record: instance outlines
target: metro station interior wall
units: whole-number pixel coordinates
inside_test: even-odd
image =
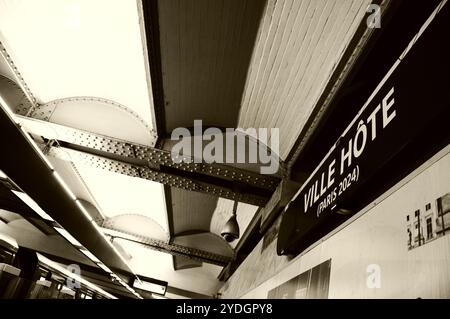
[[[409,250],[408,243],[406,215],[414,219],[414,212],[419,208],[423,213],[426,204],[435,202],[437,198],[450,193],[450,146],[446,148],[355,216],[352,221],[337,232],[321,242],[305,253],[292,260],[276,254],[276,239],[262,253],[262,240],[221,289],[222,298],[266,298],[269,291],[305,271],[331,258],[329,298],[450,298],[450,233],[430,241],[419,247]],[[378,265],[380,270],[380,288],[368,288],[367,281],[369,276],[368,265]]]

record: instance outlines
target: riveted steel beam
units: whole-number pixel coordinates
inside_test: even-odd
[[[193,163],[189,157],[180,163],[175,162],[172,158],[171,152],[128,142],[56,124],[26,117],[19,117],[23,124],[31,132],[53,142],[47,149],[49,155],[73,161],[82,161],[99,168],[134,177],[138,177],[158,182],[163,184],[181,188],[188,190],[206,193],[259,206],[264,206],[281,180],[275,176],[264,175],[221,164]]]
[[[233,258],[198,249],[175,244],[168,243],[164,241],[134,234],[126,233],[113,227],[106,222],[103,224],[102,229],[105,234],[113,238],[119,238],[134,242],[151,249],[161,252],[170,254],[174,256],[180,256],[195,260],[220,266],[225,266],[231,262]]]
[[[16,111],[19,114],[24,115],[28,115],[38,105],[37,100],[29,88],[24,79],[19,71],[7,49],[6,44],[0,40],[0,56],[4,59],[12,74],[14,74],[15,80],[18,84],[27,100],[27,103],[22,103]]]
[[[94,167],[133,177],[141,178],[161,183],[162,184],[187,190],[200,192],[225,198],[260,206],[267,202],[267,198],[259,195],[236,192],[228,188],[217,185],[212,185],[207,183],[176,175],[155,170],[148,167],[136,165],[80,151],[65,147],[60,146],[58,147],[52,147],[48,148],[47,155],[58,158],[79,163],[87,164]]]

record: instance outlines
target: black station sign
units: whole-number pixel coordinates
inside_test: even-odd
[[[384,166],[413,139],[423,133],[425,127],[450,106],[450,70],[449,63],[450,51],[447,42],[450,18],[447,5],[437,16],[407,53],[397,61],[341,136],[299,191],[283,213],[283,219],[281,223],[278,238],[277,251],[279,255],[297,253],[325,235],[323,229],[329,229],[348,218],[345,208],[354,193],[369,183],[374,174],[382,174]]]

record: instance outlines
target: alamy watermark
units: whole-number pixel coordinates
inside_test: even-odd
[[[377,264],[371,264],[367,266],[366,271],[368,275],[366,279],[366,284],[369,289],[377,289],[381,288],[381,267]]]
[[[77,289],[81,288],[81,284],[80,283],[76,278],[80,278],[81,272],[80,266],[77,264],[71,264],[67,266],[67,270],[71,273],[75,275],[74,277],[67,277],[66,282],[66,286],[70,289]]]
[[[261,174],[273,174],[279,171],[279,128],[252,128],[242,129],[226,128],[225,130],[214,127],[203,129],[202,120],[195,120],[194,123],[193,131],[183,127],[177,128],[172,131],[171,140],[177,142],[172,146],[171,155],[173,163],[224,163],[259,164]]]
[[[377,29],[381,28],[381,9],[379,5],[375,4],[370,4],[366,10],[367,13],[370,13],[366,20],[367,27],[373,29]]]

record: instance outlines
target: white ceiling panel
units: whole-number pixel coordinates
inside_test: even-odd
[[[60,98],[78,96],[91,96],[105,98],[121,104],[133,110],[152,128],[151,108],[153,104],[151,94],[147,80],[139,14],[136,1],[124,0],[76,0],[0,0],[0,38],[7,48],[10,55],[33,93],[41,104]]]
[[[83,165],[77,165],[78,171],[92,194],[95,198],[102,212],[107,217],[112,217],[125,214],[135,214],[145,216],[150,218],[160,225],[164,231],[168,232],[168,224],[165,200],[162,184],[143,179],[131,177]]]

